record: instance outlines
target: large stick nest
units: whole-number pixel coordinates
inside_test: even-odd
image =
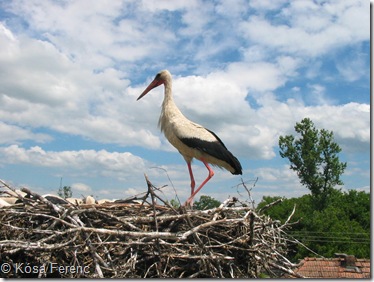
[[[8,267],[0,271],[1,277],[55,277],[78,278],[82,277],[131,278],[160,277],[165,278],[220,277],[243,278],[260,277],[265,274],[273,278],[285,273],[297,276],[292,270],[293,264],[285,258],[289,241],[286,231],[290,225],[289,221],[283,224],[270,218],[255,210],[250,204],[231,198],[225,201],[217,208],[206,210],[191,210],[183,207],[175,209],[156,194],[157,190],[147,179],[148,191],[142,203],[109,203],[97,205],[57,204],[25,188],[21,189],[28,197],[18,196],[22,203],[0,208],[0,258],[2,265]],[[0,180],[0,187],[17,193],[15,189]]]

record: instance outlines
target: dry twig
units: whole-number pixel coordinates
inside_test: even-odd
[[[217,208],[202,211],[181,209],[177,210],[169,205],[157,194],[157,190],[145,175],[148,188],[143,204],[133,203],[107,203],[99,205],[61,205],[53,203],[34,192],[25,188],[21,189],[29,195],[29,199],[18,204],[2,208],[0,215],[0,256],[2,263],[10,264],[12,271],[7,273],[1,272],[1,277],[57,277],[76,278],[83,277],[132,278],[155,277],[191,278],[216,277],[246,278],[259,277],[261,273],[276,276],[280,273],[295,275],[292,270],[293,265],[285,258],[289,241],[285,230],[289,229],[291,217],[282,225],[257,211],[249,204],[245,204],[234,198],[228,199]],[[15,190],[3,182],[0,182],[1,188]],[[156,199],[160,200],[165,205],[156,205]],[[150,203],[146,202],[147,195],[151,197]]]

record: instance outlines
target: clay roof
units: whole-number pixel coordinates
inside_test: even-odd
[[[353,256],[349,256],[351,257],[349,262],[347,265],[347,258],[343,257],[331,258],[317,258],[307,257],[301,261],[298,268],[293,270],[297,273],[310,278],[371,278],[370,267],[370,259],[357,259]]]

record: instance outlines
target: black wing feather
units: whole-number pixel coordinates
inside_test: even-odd
[[[199,150],[216,158],[223,161],[227,162],[230,166],[234,168],[233,174],[242,174],[242,168],[240,163],[236,157],[229,151],[219,137],[213,132],[207,129],[206,130],[208,131],[218,140],[214,142],[205,141],[198,138],[180,138],[181,141],[186,145],[192,148]]]

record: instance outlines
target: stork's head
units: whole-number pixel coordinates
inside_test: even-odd
[[[154,79],[142,93],[137,99],[138,100],[142,98],[144,96],[151,90],[156,87],[168,81],[168,83],[171,79],[171,75],[169,71],[167,70],[162,70],[156,75]]]

